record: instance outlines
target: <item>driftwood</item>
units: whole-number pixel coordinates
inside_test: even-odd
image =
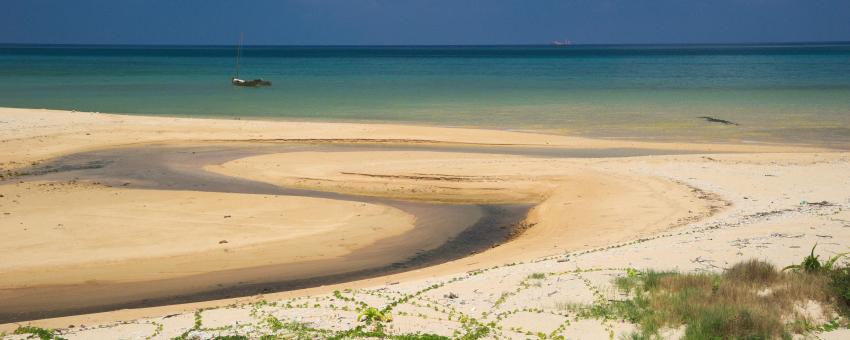
[[[730,121],[726,120],[708,116],[702,116],[700,117],[696,117],[699,118],[704,119],[709,122],[717,123],[721,123],[727,125],[738,125],[740,124]]]

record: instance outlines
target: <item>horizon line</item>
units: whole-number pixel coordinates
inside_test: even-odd
[[[821,41],[741,42],[683,43],[679,42],[657,43],[574,43],[567,45],[558,45],[551,43],[484,44],[246,44],[242,47],[518,47],[525,46],[530,47],[553,46],[564,48],[572,46],[695,46],[744,45],[791,45],[850,44],[850,40]],[[158,44],[136,43],[34,43],[0,42],[0,46],[33,46],[56,47],[62,46],[75,47],[102,47],[111,46],[140,47],[231,47],[238,44]]]

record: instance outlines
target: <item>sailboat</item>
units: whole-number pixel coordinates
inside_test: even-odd
[[[240,35],[240,42],[237,48],[236,59],[236,72],[235,76],[231,78],[231,83],[235,86],[249,87],[270,86],[272,85],[270,81],[267,81],[262,79],[244,80],[239,77],[240,63],[241,51],[244,38],[244,33]]]

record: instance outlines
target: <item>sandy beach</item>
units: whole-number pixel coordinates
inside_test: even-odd
[[[24,323],[58,329],[64,338],[169,338],[191,331],[200,338],[237,334],[253,337],[269,332],[267,317],[306,323],[318,330],[339,331],[356,325],[358,302],[378,307],[396,303],[392,333],[426,332],[449,336],[469,325],[456,317],[461,314],[492,325],[494,337],[521,338],[528,332],[592,338],[627,335],[635,326],[624,322],[580,317],[559,306],[617,298],[611,280],[631,268],[718,272],[737,261],[756,257],[781,266],[799,262],[816,242],[824,255],[850,251],[850,152],[814,146],[754,143],[742,144],[672,143],[595,139],[524,132],[408,125],[171,118],[48,110],[1,108],[0,113],[0,254],[0,331],[11,332]],[[844,329],[821,334],[825,339],[850,336]],[[530,285],[529,274],[543,275]],[[350,300],[331,294],[338,289]]]

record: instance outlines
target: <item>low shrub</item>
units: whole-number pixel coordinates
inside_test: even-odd
[[[661,329],[666,327],[675,328],[685,324],[684,339],[761,339],[790,338],[792,334],[826,329],[813,323],[804,315],[800,315],[797,307],[812,301],[840,312],[846,317],[850,306],[850,267],[836,267],[834,258],[823,264],[813,252],[799,265],[795,265],[790,272],[778,271],[771,263],[755,260],[745,261],[734,265],[723,273],[683,273],[648,271],[633,273],[615,280],[615,286],[629,294],[629,300],[615,301],[605,306],[605,312],[638,324],[640,331],[632,335],[632,339],[646,339],[658,337]],[[830,324],[838,324],[837,320],[830,320]]]

